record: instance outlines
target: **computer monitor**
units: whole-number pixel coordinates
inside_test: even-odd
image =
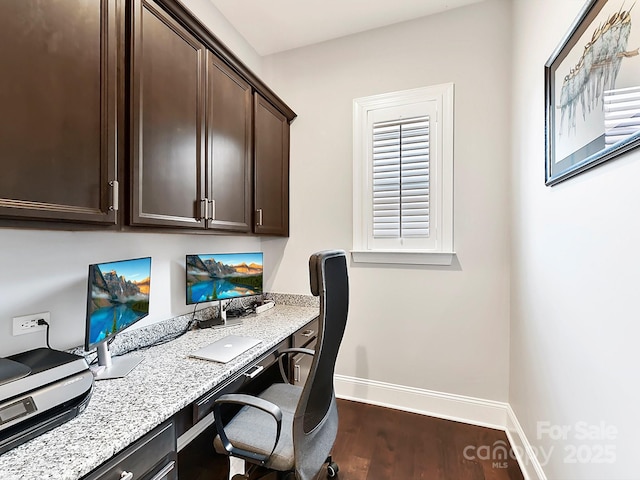
[[[260,295],[263,293],[263,253],[259,252],[244,253],[194,254],[186,256],[186,305],[215,301],[220,301],[219,315],[209,324],[229,326],[232,322],[237,324],[240,320],[227,321],[223,300]]]
[[[123,377],[140,363],[141,357],[133,356],[112,358],[109,348],[110,341],[119,333],[148,315],[151,271],[151,257],[139,258],[89,265],[85,341],[85,350],[89,351],[96,347],[98,356],[98,365],[106,368],[98,370],[97,379]]]

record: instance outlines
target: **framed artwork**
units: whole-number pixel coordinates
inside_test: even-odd
[[[588,0],[567,34],[545,65],[546,160],[545,179],[547,185],[554,185],[624,153],[640,145],[640,6],[631,1],[617,0]]]

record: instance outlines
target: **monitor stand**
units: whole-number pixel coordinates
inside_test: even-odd
[[[220,313],[215,317],[208,320],[201,321],[197,324],[199,328],[223,328],[241,325],[243,324],[243,320],[240,318],[227,318],[227,312],[222,303],[224,301],[220,300],[219,302],[220,304],[218,312]],[[227,307],[228,306],[231,301],[227,302]]]
[[[97,345],[98,363],[98,367],[106,367],[103,369],[98,368],[95,376],[95,380],[100,380],[118,378],[124,377],[128,374],[142,361],[142,357],[138,356],[125,356],[112,358],[109,349],[108,342],[105,341]]]

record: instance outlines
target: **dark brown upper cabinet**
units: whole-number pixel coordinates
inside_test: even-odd
[[[290,127],[286,117],[260,94],[256,93],[254,97],[254,166],[255,170],[254,185],[254,201],[255,209],[254,233],[281,236],[288,236],[289,232],[289,133]]]
[[[131,180],[130,224],[135,225],[204,228],[207,208],[205,192],[205,89],[206,49],[198,40],[151,0],[134,0],[131,31],[131,136],[130,140]]]
[[[113,224],[117,221],[117,204],[118,72],[119,0],[88,1],[84,0],[41,1],[37,0],[1,0],[0,5],[0,58],[0,152],[3,168],[0,177],[0,217],[16,219],[62,221]]]
[[[252,87],[234,72],[220,59],[209,51],[207,57],[207,146],[207,224],[209,228],[242,232],[251,232],[252,152]]]
[[[132,84],[132,131],[131,142],[132,178],[131,225],[203,228],[241,232],[251,232],[252,128],[252,87],[215,55],[205,49],[204,45],[151,0],[135,0],[134,5],[131,57]]]
[[[154,227],[170,229],[289,235],[289,124],[297,115],[177,0],[0,0],[0,66],[0,150],[4,163],[0,183],[0,222],[4,225],[20,226],[46,220],[49,226],[84,229],[84,225]]]

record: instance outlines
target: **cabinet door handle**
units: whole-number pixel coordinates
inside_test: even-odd
[[[301,370],[300,365],[296,364],[295,366],[294,364],[294,382],[300,382],[300,374]]]
[[[134,476],[135,475],[131,472],[124,471],[121,473],[120,480],[133,480]]]
[[[211,220],[215,220],[215,200],[209,200],[208,203],[208,207],[209,209],[207,219]]]
[[[109,211],[118,211],[119,207],[119,182],[116,180],[114,180],[109,182],[110,187],[111,185],[112,195],[112,202],[111,206],[108,207]]]
[[[307,329],[301,333],[301,336],[309,338],[307,337],[309,337],[313,336],[315,333],[315,331],[311,329]]]
[[[207,220],[207,215],[208,205],[207,200],[208,199],[204,198],[200,200],[200,210],[198,214],[200,216],[195,220]]]
[[[257,226],[262,226],[263,224],[263,208],[262,210],[261,208],[256,210],[257,218],[258,216],[256,223]]]

